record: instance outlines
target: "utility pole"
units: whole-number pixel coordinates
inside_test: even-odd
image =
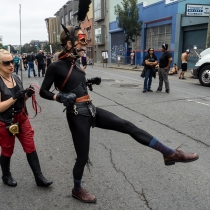
[[[21,4],[19,4],[19,12],[20,26],[20,55],[22,54],[21,49],[22,48],[21,45],[22,47],[21,40]],[[20,56],[20,66],[21,74],[21,79],[23,83],[22,69],[22,60]]]

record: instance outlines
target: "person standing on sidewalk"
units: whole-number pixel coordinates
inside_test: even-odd
[[[30,166],[33,172],[37,186],[47,187],[53,183],[53,182],[46,179],[42,174],[40,165],[34,142],[34,130],[31,125],[27,114],[27,110],[25,105],[25,101],[34,94],[33,88],[31,86],[24,90],[22,83],[18,75],[12,74],[14,70],[14,65],[13,60],[11,55],[8,51],[4,50],[0,50],[0,144],[1,150],[0,163],[3,175],[2,179],[5,184],[11,187],[16,187],[18,183],[14,180],[10,171],[10,165],[11,157],[13,153],[15,142],[15,137],[18,138],[26,154],[27,159]]]
[[[20,59],[16,53],[15,56],[13,60],[14,60],[14,63],[15,73],[18,74],[19,67],[20,61]]]
[[[153,48],[149,48],[148,51],[148,55],[145,56],[144,59],[146,65],[145,68],[146,68],[145,73],[144,86],[143,93],[148,92],[146,91],[150,92],[154,92],[151,89],[152,80],[152,76],[156,76],[155,66],[157,65],[158,61],[156,55],[154,54],[154,50]]]
[[[159,60],[159,68],[158,72],[159,76],[159,84],[158,88],[156,92],[161,92],[162,90],[163,82],[164,80],[165,85],[165,89],[166,93],[168,93],[170,92],[170,88],[168,78],[168,74],[170,69],[170,65],[172,61],[172,57],[171,53],[168,52],[168,44],[163,44],[162,46],[162,50],[163,54],[161,56]]]
[[[37,76],[34,68],[34,64],[35,56],[34,56],[32,51],[29,52],[31,53],[27,55],[28,69],[28,78],[30,78],[30,70],[32,69],[34,76],[35,78]]]
[[[182,52],[181,59],[182,64],[181,67],[182,71],[181,71],[179,79],[186,79],[184,76],[184,74],[187,70],[187,63],[190,52],[188,48],[183,54]]]
[[[46,57],[43,53],[42,55],[42,51],[40,49],[39,52],[35,57],[35,62],[38,67],[38,75],[40,78],[40,71],[42,71],[42,77],[46,76],[45,75],[46,62],[45,64]]]
[[[135,54],[134,50],[133,50],[130,55],[130,64],[133,65]]]

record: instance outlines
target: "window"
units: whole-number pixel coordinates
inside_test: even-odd
[[[95,28],[95,42],[97,43],[101,43],[102,39],[101,41],[101,28],[97,28],[96,30]]]
[[[94,3],[94,14],[95,20],[99,20],[104,18],[104,6],[103,8],[104,1],[102,0],[95,0]]]
[[[152,47],[156,50],[161,49],[161,47],[163,43],[167,43],[169,45],[169,49],[170,49],[171,37],[172,25],[170,24],[166,25],[163,25],[155,27],[147,28],[146,35],[146,49],[150,49],[148,48]]]
[[[102,25],[100,27],[96,28],[95,29],[95,44],[100,45],[104,45],[105,43],[105,32],[104,27],[106,26]]]
[[[70,21],[69,25],[72,24],[73,24],[73,11],[70,11],[69,13],[69,17]]]
[[[65,26],[68,26],[68,16],[69,15],[65,14]]]
[[[64,19],[65,18],[61,17],[61,21],[60,21],[63,25],[64,23]],[[60,24],[60,29],[62,32],[63,29],[61,25]]]

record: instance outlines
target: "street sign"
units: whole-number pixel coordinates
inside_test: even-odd
[[[191,5],[193,4],[186,4],[186,8],[185,12],[186,16],[209,16],[210,12],[209,14],[210,10],[210,5],[195,4]]]

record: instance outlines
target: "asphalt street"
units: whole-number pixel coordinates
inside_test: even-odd
[[[201,86],[198,80],[194,79],[180,80],[177,75],[170,76],[170,95],[164,92],[156,93],[158,82],[158,77],[153,81],[152,86],[153,93],[142,93],[143,87],[143,80],[140,76],[140,72],[110,68],[103,68],[99,66],[90,66],[86,69],[87,77],[101,76],[103,82],[98,86],[93,86],[93,91],[89,93],[94,104],[113,113],[133,123],[151,134],[172,148],[178,148],[181,144],[181,149],[187,152],[198,152],[200,159],[189,164],[177,163],[172,166],[165,166],[161,153],[139,144],[128,135],[112,131],[95,128],[91,129],[90,159],[93,165],[89,170],[85,169],[83,180],[83,186],[97,197],[97,204],[84,204],[72,198],[71,193],[73,185],[72,169],[74,165],[76,156],[65,116],[63,105],[54,101],[44,100],[37,95],[37,100],[43,111],[31,121],[35,131],[35,141],[43,173],[48,178],[54,181],[53,185],[46,189],[37,187],[21,146],[17,139],[15,149],[12,159],[11,169],[14,179],[18,182],[18,186],[14,188],[9,187],[0,182],[0,210],[120,210],[210,210],[210,172],[210,143],[209,139],[210,133],[209,125],[210,121],[210,88]],[[41,85],[44,78],[35,77],[27,78],[27,73],[23,70],[23,79],[24,87],[34,84]],[[35,115],[29,99],[27,106],[31,117]]]

